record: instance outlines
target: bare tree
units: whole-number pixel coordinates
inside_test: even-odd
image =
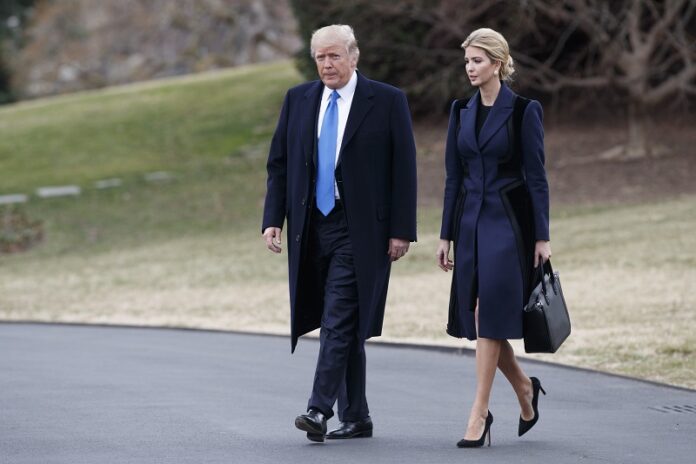
[[[515,76],[515,86],[521,93],[544,94],[572,110],[596,102],[599,111],[605,111],[609,100],[625,109],[628,122],[627,143],[605,155],[628,158],[648,156],[657,152],[646,133],[652,110],[659,104],[672,105],[676,102],[694,103],[696,91],[696,0],[493,0],[484,2],[473,0],[363,0],[318,2],[311,0],[291,0],[304,38],[313,30],[325,24],[342,22],[354,25],[363,52],[359,67],[369,75],[401,87],[408,93],[412,110],[419,115],[441,113],[452,99],[471,92],[466,76],[462,51],[458,47],[471,31],[480,27],[489,27],[501,31],[508,40],[519,71]],[[303,67],[310,77],[315,71],[305,49]]]
[[[524,67],[529,86],[549,92],[557,92],[565,89],[612,90],[626,94],[628,129],[628,142],[623,146],[606,154],[626,158],[644,157],[654,153],[646,132],[651,108],[658,104],[696,94],[696,0],[631,0],[612,2],[593,0],[529,0],[525,5],[527,21],[537,24],[536,31],[518,46],[517,57]],[[538,42],[547,44],[536,49],[534,33]]]
[[[408,93],[412,111],[418,115],[425,115],[445,111],[453,97],[462,97],[470,90],[465,74],[463,53],[458,47],[476,23],[479,27],[489,24],[514,23],[513,15],[519,8],[516,3],[504,0],[494,0],[483,2],[452,0],[404,0],[397,2],[390,0],[363,0],[319,2],[312,0],[291,0],[299,21],[302,37],[308,37],[314,29],[330,23],[345,23],[354,26],[362,52],[359,67],[371,77],[399,86]],[[300,66],[307,76],[312,76],[314,72],[308,51],[304,50],[301,55]]]

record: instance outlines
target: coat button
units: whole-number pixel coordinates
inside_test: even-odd
[[[300,237],[299,233],[296,237],[296,242],[299,242],[300,241]]]
[[[306,199],[304,198],[302,198],[301,203],[302,206],[304,206],[306,202]]]

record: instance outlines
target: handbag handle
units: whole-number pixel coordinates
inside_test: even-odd
[[[543,278],[545,271],[550,275],[550,280],[554,281],[555,278],[553,270],[550,259],[546,259],[548,260],[544,261],[535,268],[536,269],[535,282],[543,282]]]
[[[537,266],[536,276],[535,281],[541,283],[541,290],[545,300],[547,304],[549,304],[549,300],[546,288],[546,285],[544,285],[544,275],[548,273],[551,286],[555,294],[557,295],[556,284],[554,272],[549,258],[547,260]]]

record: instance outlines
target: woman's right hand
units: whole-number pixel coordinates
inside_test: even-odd
[[[450,241],[441,239],[438,246],[436,254],[438,266],[444,271],[446,272],[453,269],[453,261],[449,259]]]

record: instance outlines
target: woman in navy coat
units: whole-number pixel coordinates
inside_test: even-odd
[[[450,117],[446,147],[446,180],[441,235],[437,253],[438,266],[445,271],[454,270],[447,333],[455,337],[476,340],[477,389],[464,438],[457,443],[460,448],[482,446],[493,422],[488,406],[496,368],[500,368],[513,387],[521,407],[518,435],[522,435],[534,425],[539,417],[537,403],[541,384],[536,377],[529,378],[520,368],[508,339],[522,339],[523,308],[529,295],[532,269],[551,256],[549,241],[549,197],[544,165],[542,110],[539,102],[518,97],[506,84],[514,70],[507,43],[502,35],[489,28],[475,30],[463,43],[467,75],[478,91],[466,102],[454,101]],[[450,258],[450,242],[454,243],[454,263]]]

